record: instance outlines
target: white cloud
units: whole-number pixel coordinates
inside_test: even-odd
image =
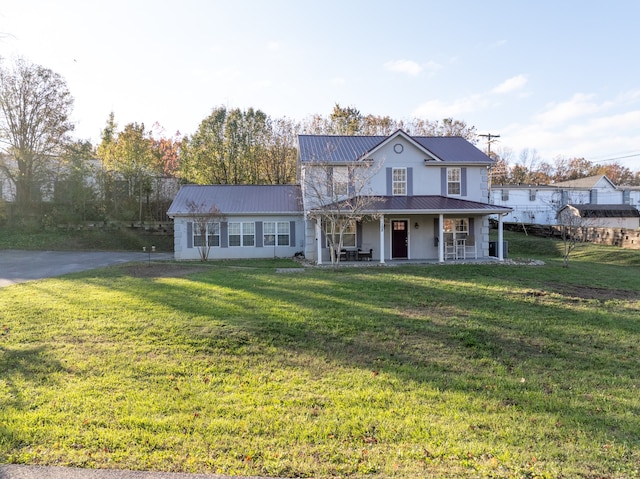
[[[342,77],[332,77],[330,81],[331,85],[340,86],[344,85],[346,82],[344,78]]]
[[[407,74],[411,76],[416,76],[420,74],[423,70],[422,66],[416,62],[411,60],[396,60],[392,61],[389,61],[384,64],[385,69],[395,72],[403,73]]]
[[[438,118],[455,117],[459,117],[465,114],[471,113],[487,106],[490,103],[486,96],[476,94],[454,100],[448,103],[438,100],[434,100],[428,101],[420,105],[414,112],[414,116],[419,117]]]
[[[515,76],[510,78],[506,80],[492,90],[492,93],[498,94],[502,94],[509,93],[519,90],[525,86],[527,82],[527,77],[522,74]]]
[[[280,50],[281,46],[281,43],[277,41],[270,41],[267,45],[267,49],[270,51],[275,51]]]
[[[591,101],[594,95],[590,94],[576,93],[567,101],[556,103],[550,103],[546,105],[546,111],[539,114],[534,117],[534,121],[546,124],[559,124],[572,119],[595,113],[601,110],[603,106]]]

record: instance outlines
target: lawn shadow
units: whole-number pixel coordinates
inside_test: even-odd
[[[629,431],[640,431],[640,416],[630,415],[621,426],[617,407],[609,413],[586,395],[573,397],[572,387],[578,391],[609,384],[614,377],[621,385],[631,382],[639,345],[620,354],[611,353],[619,344],[619,336],[600,335],[594,339],[584,328],[611,328],[638,335],[638,326],[627,316],[600,326],[598,322],[606,312],[593,311],[589,317],[566,307],[560,302],[542,302],[518,293],[497,300],[479,288],[465,290],[464,306],[456,305],[460,288],[447,289],[438,281],[426,280],[420,269],[409,269],[395,275],[391,283],[385,271],[355,272],[320,272],[308,278],[248,268],[240,270],[215,270],[171,283],[147,283],[138,291],[127,283],[105,283],[105,287],[115,287],[172,309],[184,316],[184,335],[177,339],[188,341],[201,352],[216,352],[221,346],[232,349],[252,340],[293,352],[309,354],[344,365],[374,372],[384,372],[407,382],[428,383],[438,390],[459,392],[484,398],[525,415],[539,413],[541,408],[547,413],[567,418],[586,430],[630,440]],[[535,317],[546,318],[541,323],[527,324],[527,313],[516,319],[512,311],[535,308]],[[221,323],[226,329],[202,328],[202,321]],[[497,280],[504,286],[509,285],[509,277]],[[566,377],[575,377],[575,384],[566,384]],[[197,324],[190,326],[190,318],[198,318]],[[358,282],[367,281],[366,291]]]

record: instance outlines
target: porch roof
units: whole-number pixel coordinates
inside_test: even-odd
[[[353,198],[334,204],[337,210],[349,211],[354,204],[367,204],[362,213],[367,214],[385,214],[389,213],[400,214],[500,214],[509,213],[513,208],[472,201],[436,195],[426,195],[422,196],[380,196],[372,197],[362,201]],[[333,205],[329,205],[325,208],[331,209]]]

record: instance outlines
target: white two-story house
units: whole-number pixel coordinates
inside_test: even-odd
[[[298,185],[276,186],[184,186],[167,212],[174,220],[176,259],[198,259],[197,247],[211,236],[210,258],[285,257],[301,252],[309,260],[322,264],[331,261],[331,231],[337,221],[344,225],[339,255],[346,261],[365,259],[382,263],[411,260],[433,260],[437,261],[488,258],[490,250],[489,233],[489,217],[498,217],[498,240],[491,254],[502,260],[502,216],[512,211],[507,207],[488,204],[488,171],[493,161],[468,141],[459,137],[413,137],[400,130],[389,136],[337,136],[299,135]],[[188,207],[194,200],[208,208],[215,205],[225,217],[209,226],[213,234],[194,238],[193,220]]]

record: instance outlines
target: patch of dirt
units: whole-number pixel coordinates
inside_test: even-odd
[[[121,268],[128,276],[139,278],[159,278],[182,277],[207,270],[209,268],[198,265],[190,265],[169,263],[151,262],[153,263],[126,265]]]
[[[612,300],[640,300],[640,292],[632,290],[613,289],[585,286],[557,283],[547,283],[551,291],[561,294],[565,296],[589,300],[597,300],[601,301]]]

